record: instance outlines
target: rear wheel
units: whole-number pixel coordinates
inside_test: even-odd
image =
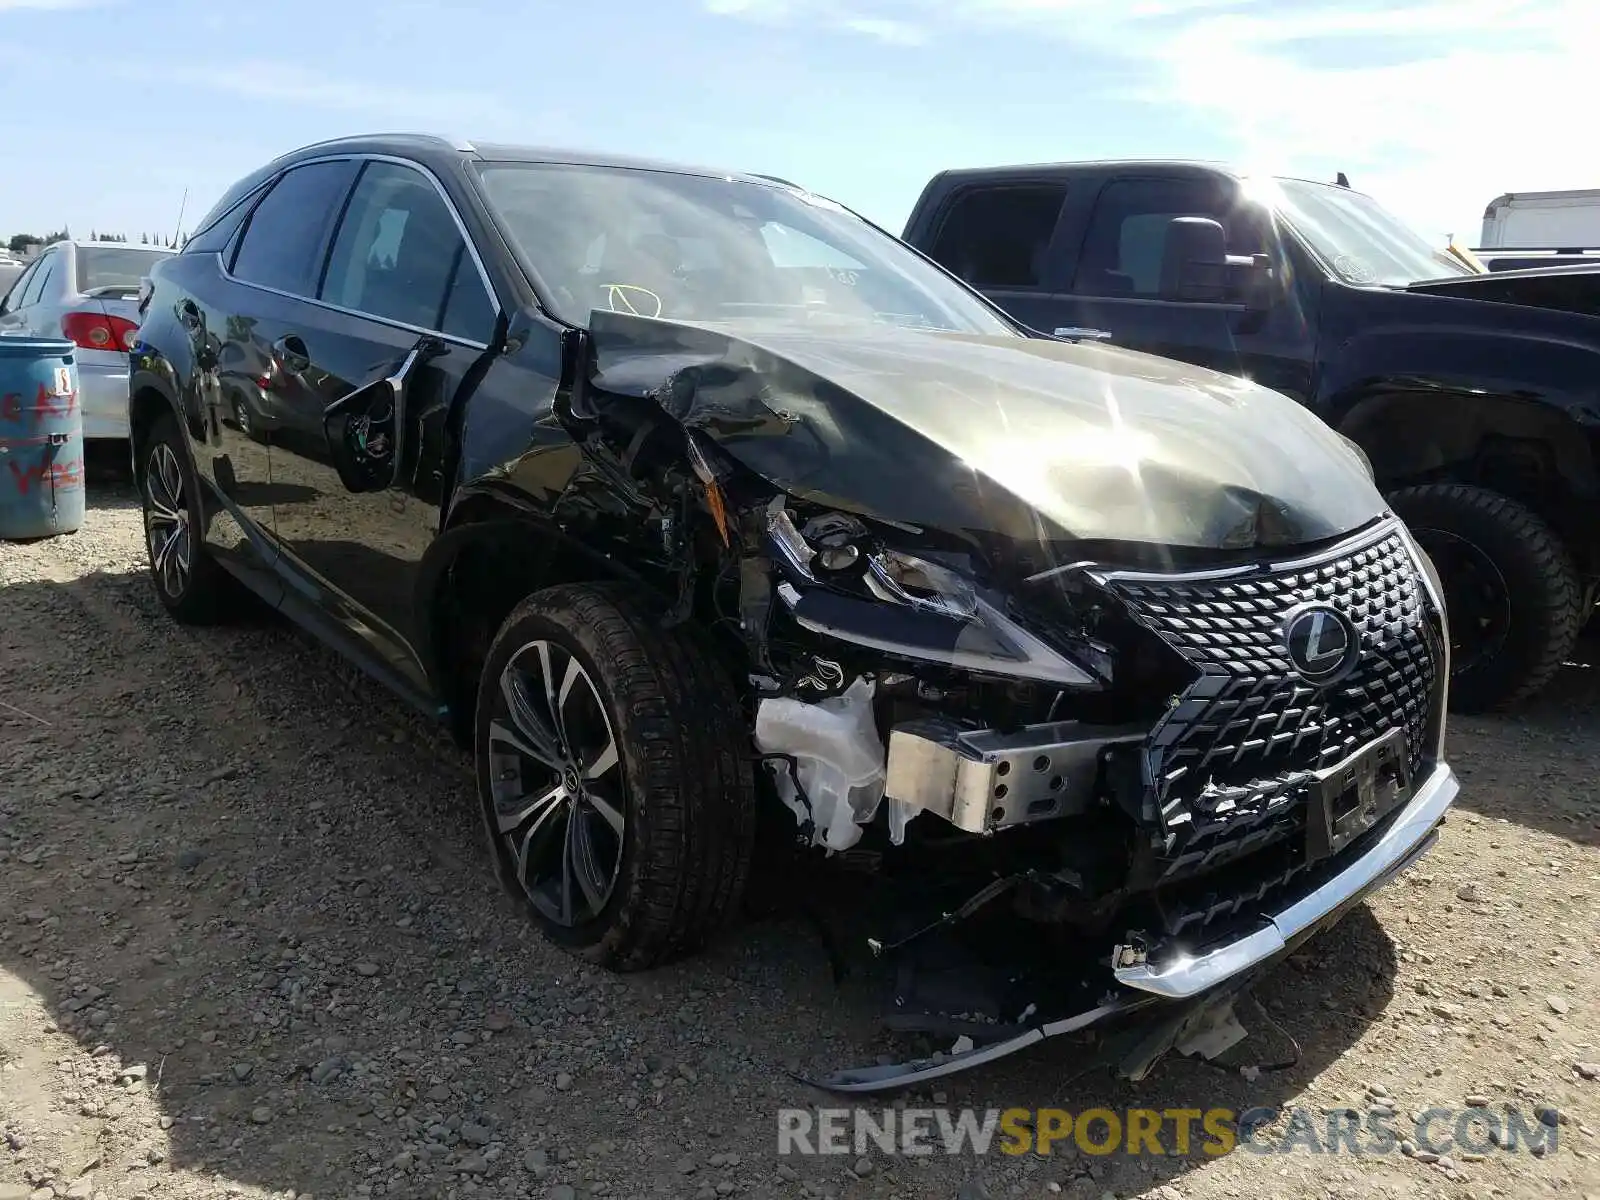
[[[1391,504],[1435,564],[1444,587],[1452,642],[1451,708],[1457,712],[1482,712],[1509,708],[1539,691],[1563,664],[1572,649],[1582,623],[1582,592],[1573,564],[1559,537],[1538,515],[1516,501],[1486,489],[1455,483],[1407,488],[1390,496]]]
[[[551,941],[606,967],[624,972],[654,966],[699,948],[735,911],[744,890],[754,838],[753,780],[737,699],[728,680],[688,630],[662,630],[659,617],[624,590],[604,585],[569,585],[535,593],[512,610],[489,650],[478,689],[474,732],[476,769],[484,823],[501,879]]]
[[[172,415],[164,414],[155,421],[140,445],[136,477],[141,491],[147,550],[153,582],[160,602],[179,621],[189,624],[214,624],[236,595],[231,578],[205,551],[203,517],[198,486],[179,427]]]

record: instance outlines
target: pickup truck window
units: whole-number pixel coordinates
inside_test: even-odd
[[[1291,179],[1276,179],[1276,205],[1287,221],[1345,283],[1397,287],[1414,282],[1473,274],[1467,266],[1443,250],[1437,249],[1370,197],[1343,187]]]
[[[986,303],[894,239],[833,203],[786,186],[636,168],[497,162],[478,167],[486,198],[542,283],[557,317],[581,326],[597,308],[675,319],[719,321],[751,320],[868,322],[992,335],[1022,336]]]
[[[930,256],[975,287],[1017,289],[1047,286],[1041,262],[1053,236],[1067,188],[1059,185],[1013,185],[990,187],[972,187],[958,191],[938,227]]]
[[[1072,290],[1084,295],[1159,298],[1162,262],[1169,223],[1175,218],[1189,216],[1209,217],[1220,221],[1227,232],[1229,254],[1250,255],[1264,250],[1261,222],[1227,197],[1220,183],[1198,180],[1120,180],[1109,183],[1100,193],[1086,233]]]

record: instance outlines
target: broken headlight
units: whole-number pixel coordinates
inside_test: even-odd
[[[777,591],[798,624],[815,633],[897,656],[979,673],[1054,684],[1059,687],[1095,687],[1099,679],[1012,620],[991,597],[953,567],[886,546],[864,546],[866,528],[848,518],[807,522],[809,537],[796,528],[788,512],[775,504],[768,517],[769,540],[788,577]]]

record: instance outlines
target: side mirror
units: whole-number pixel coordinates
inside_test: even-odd
[[[380,491],[394,485],[405,448],[403,444],[405,403],[411,377],[418,365],[444,351],[443,343],[427,336],[414,345],[400,365],[389,374],[359,388],[331,404],[325,412],[323,430],[331,459],[344,485],[352,492]]]
[[[1270,305],[1271,264],[1268,255],[1238,256],[1228,255],[1226,234],[1220,222],[1207,217],[1177,217],[1169,222],[1161,263],[1160,296],[1167,300],[1217,303],[1242,302],[1248,309],[1259,310]]]

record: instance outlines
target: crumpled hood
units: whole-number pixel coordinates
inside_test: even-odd
[[[1221,374],[1145,354],[1102,346],[828,323],[688,323],[597,311],[592,317],[593,384],[604,391],[654,398],[680,424],[703,432],[746,467],[796,496],[903,523],[1040,541],[1073,539],[1141,542],[1193,548],[1284,546],[1336,536],[1366,524],[1386,509],[1355,451],[1310,412],[1278,393]]]

